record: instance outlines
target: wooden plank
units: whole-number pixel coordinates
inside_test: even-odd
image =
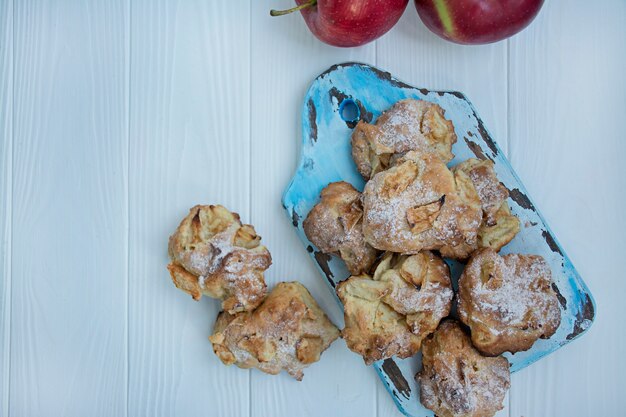
[[[121,1],[75,2],[15,1],[14,108],[13,212],[11,347],[9,414],[15,416],[52,415],[77,416],[124,416],[126,409],[126,335],[127,125],[126,103],[127,97],[127,2]]]
[[[626,151],[624,138],[626,106],[625,96],[626,52],[624,41],[626,37],[626,3],[618,0],[599,2],[590,7],[588,1],[549,1],[532,27],[510,41],[510,131],[512,162],[533,198],[594,295],[598,309],[595,325],[581,339],[514,376],[511,394],[511,416],[549,415],[580,416],[622,415],[626,407],[623,350],[626,339],[626,328],[620,318],[626,283],[620,276],[618,263],[626,250],[623,234],[626,228],[623,212],[626,181],[622,159]]]
[[[249,371],[224,366],[213,353],[208,338],[220,305],[220,301],[206,298],[197,303],[173,286],[166,269],[168,237],[194,204],[221,204],[239,213],[244,221],[250,221],[250,147],[249,143],[250,75],[250,6],[249,1],[228,2],[145,0],[132,2],[130,132],[130,344],[129,415],[169,416],[244,416],[249,414]]]
[[[12,147],[13,133],[12,129],[13,111],[13,11],[12,2],[0,2],[0,171],[0,193],[3,197],[0,201],[0,353],[0,415],[8,415],[10,346],[11,270],[11,219],[12,197]]]
[[[377,41],[376,54],[378,67],[412,85],[433,90],[456,90],[464,93],[476,108],[483,121],[504,152],[508,155],[507,136],[507,47],[506,42],[483,46],[470,47],[453,44],[442,39],[431,33],[420,20],[411,2],[399,23],[393,30]],[[398,416],[397,408],[382,384],[378,384],[377,392],[378,400],[378,416]],[[506,408],[496,415],[501,416],[508,416],[508,400],[505,401]]]
[[[281,206],[281,196],[295,170],[299,155],[301,136],[300,118],[305,92],[314,78],[333,64],[348,61],[374,62],[374,44],[354,49],[343,49],[331,47],[320,42],[310,33],[299,14],[272,19],[268,12],[270,7],[281,8],[292,7],[288,0],[277,2],[253,2],[252,7],[251,137],[252,145],[251,193],[252,221],[272,254],[274,262],[266,277],[270,285],[283,281],[298,280],[304,284],[337,325],[343,326],[343,317],[325,282],[319,274],[297,237],[294,229]],[[380,384],[373,368],[365,367],[361,358],[347,349],[343,340],[338,340],[323,354],[321,361],[306,369],[304,380],[298,383],[283,373],[278,376],[269,376],[256,371],[251,372],[251,416],[375,415],[376,386]]]

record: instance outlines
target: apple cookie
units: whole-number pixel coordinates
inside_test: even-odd
[[[498,251],[513,239],[520,229],[519,219],[511,213],[507,200],[509,195],[507,188],[502,185],[498,179],[495,172],[493,162],[489,160],[480,160],[471,158],[453,167],[452,171],[456,176],[465,175],[472,183],[480,200],[482,211],[482,219],[475,244],[464,244],[453,249],[458,258],[463,259],[469,257],[477,248],[491,248]],[[443,256],[448,256],[448,247],[440,249]]]
[[[438,250],[446,247],[444,256],[455,258],[465,258],[464,245],[476,246],[478,230],[482,220],[482,209],[478,195],[469,177],[462,171],[453,174],[439,158],[433,154],[410,151],[396,162],[395,166],[377,174],[366,184],[363,195],[363,231],[366,241],[376,249],[408,254],[413,254],[423,250]],[[457,247],[464,250],[457,251]]]
[[[470,338],[456,321],[446,319],[439,327],[423,344],[422,354],[422,370],[415,376],[420,385],[420,402],[439,417],[491,417],[503,408],[503,400],[510,386],[509,362],[503,357],[484,357],[473,347]]]
[[[453,172],[462,171],[468,175],[474,186],[480,199],[483,211],[484,222],[491,227],[496,223],[496,214],[502,205],[508,198],[509,194],[507,189],[501,184],[496,175],[493,162],[489,160],[480,160],[475,158],[471,158],[455,166],[452,170]]]
[[[404,358],[412,356],[418,351],[424,338],[435,330],[440,320],[449,314],[453,294],[448,267],[442,259],[430,252],[422,252],[415,255],[409,256],[386,253],[376,269],[373,278],[367,275],[353,276],[338,285],[337,293],[344,306],[345,327],[342,334],[349,349],[361,355],[367,364],[393,356]]]
[[[352,154],[358,170],[367,181],[377,173],[386,169],[400,156],[411,150],[424,151],[435,153],[445,164],[455,157],[450,150],[457,139],[452,122],[444,118],[444,110],[438,105],[424,100],[406,99],[396,103],[389,109],[379,116],[375,124],[371,124],[360,121],[355,128],[352,134]]]
[[[561,312],[557,296],[552,287],[551,271],[542,256],[511,254],[500,256],[494,249],[487,248],[476,251],[466,266],[459,280],[458,307],[459,319],[470,328],[472,340],[477,349],[487,355],[498,355],[506,351],[515,352],[528,350],[538,338],[548,338],[554,334],[560,324]]]
[[[222,299],[222,308],[231,313],[253,309],[260,304],[266,293],[266,285],[264,279],[264,271],[271,265],[271,256],[268,250],[260,243],[261,237],[256,234],[253,226],[242,224],[238,215],[219,205],[198,205],[193,207],[169,240],[169,254],[171,261],[168,268],[175,286],[193,296],[194,300],[199,300],[203,294],[215,298]]]
[[[328,318],[304,286],[297,282],[284,282],[277,284],[260,306],[253,311],[242,312],[233,315],[223,311],[219,314],[212,334],[209,338],[215,353],[224,364],[229,365],[234,364],[242,369],[256,368],[266,373],[274,375],[284,369],[298,381],[302,380],[304,368],[319,360],[321,355],[339,335],[339,330]]]
[[[347,268],[351,274],[356,275],[368,272],[376,259],[378,252],[365,241],[362,230],[362,218],[363,212],[360,193],[349,183],[341,181],[329,184],[321,193],[321,200],[309,213],[303,224],[303,228],[308,239],[323,252],[340,257],[346,264]]]

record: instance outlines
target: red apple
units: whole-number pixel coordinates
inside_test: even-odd
[[[447,40],[462,44],[484,44],[498,41],[510,37],[525,28],[537,15],[545,0],[415,0],[415,5],[421,19],[431,31]]]
[[[307,25],[313,34],[322,41],[331,45],[341,47],[354,47],[368,43],[378,38],[387,32],[397,23],[408,4],[408,0],[296,0],[297,7],[284,11],[270,11],[271,16],[277,16],[300,10]]]

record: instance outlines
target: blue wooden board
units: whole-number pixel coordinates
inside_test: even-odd
[[[562,309],[562,322],[556,333],[549,340],[538,340],[529,351],[505,355],[511,364],[511,371],[516,372],[573,340],[586,331],[594,320],[595,304],[590,292],[533,203],[511,166],[485,127],[473,106],[462,93],[450,91],[434,91],[413,87],[394,78],[388,73],[364,64],[346,63],[333,66],[314,80],[305,98],[302,119],[302,141],[301,158],[296,172],[283,197],[283,205],[306,249],[310,254],[334,295],[336,284],[350,276],[341,259],[320,253],[307,239],[302,228],[302,222],[312,207],[318,202],[321,190],[332,182],[343,180],[362,190],[364,183],[351,157],[350,136],[356,120],[374,121],[383,112],[400,99],[409,98],[426,100],[439,104],[445,111],[445,117],[453,121],[458,139],[453,148],[455,156],[449,167],[471,157],[492,159],[499,179],[510,191],[509,203],[511,210],[520,220],[521,230],[512,242],[503,248],[501,253],[541,254],[550,265]],[[421,365],[421,353],[412,358],[401,360],[393,358],[378,362],[373,365],[401,412],[408,416],[433,416],[419,401],[419,388],[414,378]],[[449,260],[455,289],[463,265]]]

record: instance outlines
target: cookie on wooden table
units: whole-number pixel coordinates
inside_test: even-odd
[[[557,296],[552,287],[551,271],[542,256],[511,254],[501,256],[491,248],[476,251],[466,266],[459,280],[458,311],[461,321],[470,327],[472,340],[477,349],[488,355],[498,355],[506,351],[515,352],[527,350],[540,338],[548,338],[554,334],[560,324],[561,312]]]
[[[330,184],[322,190],[320,202],[310,211],[303,223],[303,228],[309,240],[323,252],[338,256],[345,262],[350,273],[356,275],[368,272],[376,259],[378,252],[365,241],[362,230],[362,217],[363,213],[360,193],[349,183],[342,181]]]
[[[353,276],[338,285],[337,293],[344,306],[345,327],[342,334],[349,349],[361,355],[367,364],[393,356],[404,358],[412,356],[418,351],[424,338],[435,330],[440,320],[449,314],[453,294],[448,267],[442,259],[429,251],[410,256],[386,253],[377,267],[373,277],[367,275]]]
[[[455,157],[450,150],[457,139],[452,122],[444,118],[444,110],[438,105],[427,101],[411,99],[406,99],[398,102],[379,116],[375,124],[371,124],[361,121],[357,125],[352,134],[352,152],[353,158],[361,175],[367,180],[379,172],[388,168],[396,158],[411,150],[425,151],[435,153],[445,164]]]
[[[174,285],[191,295],[195,300],[199,300],[203,294],[214,298],[223,299],[222,308],[231,313],[253,309],[260,304],[266,293],[266,285],[264,279],[264,271],[271,265],[271,256],[268,250],[260,243],[261,237],[256,234],[253,226],[242,224],[238,215],[219,205],[198,205],[193,207],[169,240],[169,255],[172,262],[168,266]]]
[[[277,374],[284,369],[297,380],[303,379],[303,369],[320,359],[320,356],[339,335],[339,331],[318,305],[305,287],[297,282],[284,282],[276,285],[261,305],[255,311],[238,313],[234,315],[224,312],[219,313],[212,335],[209,337],[215,353],[224,364],[229,365],[234,364],[241,368],[256,368],[268,374]]]
[[[422,250],[436,250],[447,247],[446,256],[454,258],[463,258],[467,256],[463,245],[476,246],[478,230],[482,220],[482,210],[480,200],[469,177],[463,171],[453,174],[439,158],[434,154],[411,151],[398,160],[394,166],[377,174],[366,184],[363,195],[364,216],[363,221],[363,232],[368,243],[377,249],[409,254],[416,253]],[[457,247],[464,249],[457,252]]]
[[[472,345],[470,338],[456,321],[446,319],[431,336],[424,341],[422,352],[422,369],[416,377],[420,385],[420,402],[440,417],[490,417],[503,408],[503,400],[510,386],[509,362],[503,357],[484,357]]]

